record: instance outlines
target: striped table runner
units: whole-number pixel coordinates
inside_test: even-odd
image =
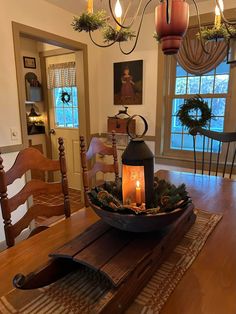
[[[57,282],[45,288],[27,291],[13,290],[8,294],[0,299],[0,313],[5,314],[21,313],[28,314],[57,314],[61,313],[66,314],[73,314],[99,313],[103,307],[112,297],[111,284],[98,274],[82,266],[79,270],[66,276]],[[161,266],[146,286],[136,298],[131,306],[126,310],[126,314],[158,314],[182,277],[185,272],[193,262],[204,245],[208,237],[222,217],[222,215],[209,213],[198,209],[196,222],[187,233],[169,257]]]

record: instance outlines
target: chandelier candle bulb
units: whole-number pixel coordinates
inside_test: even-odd
[[[136,183],[136,205],[139,206],[142,204],[141,194],[141,190],[140,183],[138,180]]]
[[[89,13],[93,13],[93,0],[88,0],[87,5],[87,12]]]
[[[117,24],[116,26],[116,30],[119,31],[121,29],[120,25]],[[121,24],[121,17],[118,17],[116,18],[119,23]]]
[[[222,13],[224,9],[224,5],[223,0],[219,0],[219,5],[220,6],[216,5],[215,10],[215,22],[214,24],[217,29],[219,29],[221,26],[221,11]]]
[[[122,10],[122,8],[119,0],[117,0],[116,2],[115,9],[115,13],[116,19],[121,25]],[[116,28],[118,32],[121,28],[120,25],[117,24],[116,27]]]

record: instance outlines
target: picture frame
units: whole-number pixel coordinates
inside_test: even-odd
[[[236,63],[236,37],[231,37],[233,38],[230,38],[228,42],[227,55],[227,63],[230,64]]]
[[[24,68],[27,68],[36,69],[36,58],[32,57],[23,56]]]
[[[113,93],[114,97],[114,105],[143,105],[143,60],[136,60],[134,61],[130,61],[114,63],[113,68],[114,74],[113,72],[114,80],[114,89]]]

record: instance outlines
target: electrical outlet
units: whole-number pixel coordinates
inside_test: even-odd
[[[15,128],[10,128],[11,139],[12,141],[16,141],[19,140],[19,131]]]

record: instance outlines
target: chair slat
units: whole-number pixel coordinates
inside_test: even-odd
[[[196,155],[196,136],[193,136],[193,140],[194,154],[194,172],[196,175],[197,170],[197,166]]]
[[[59,160],[51,160],[47,158],[38,150],[32,147],[29,147],[19,152],[19,153],[13,165],[6,173],[6,181],[7,185],[9,185],[13,183],[17,178],[20,178],[29,170],[54,171],[60,170],[60,167]]]
[[[216,174],[215,174],[217,177],[219,165],[220,156],[221,148],[221,142],[219,142],[218,150],[217,157],[216,170]]]
[[[229,178],[233,177],[232,176],[233,169],[235,161],[236,155],[236,147],[235,149],[232,162],[231,165],[230,173]]]
[[[230,141],[227,146],[227,150],[225,160],[223,171],[222,177],[223,176],[224,178],[226,169],[228,157],[230,145]]]
[[[14,164],[6,173],[4,170],[3,161],[0,154],[0,187],[1,207],[7,246],[9,247],[15,245],[15,239],[24,229],[28,227],[31,221],[39,216],[39,215],[48,217],[61,215],[64,214],[66,218],[70,216],[70,207],[69,200],[68,183],[66,173],[66,166],[63,139],[59,137],[58,141],[59,147],[59,160],[52,160],[45,158],[41,152],[34,148],[30,147],[23,150],[18,154]],[[48,183],[38,180],[32,180],[26,183],[22,190],[9,199],[7,189],[9,184],[11,184],[18,178],[22,177],[28,170],[52,171],[56,171],[60,170],[61,176],[61,183]],[[40,194],[38,193],[53,194],[62,193],[64,198],[62,202],[56,206],[47,206],[38,204],[33,206],[27,210],[26,214],[13,225],[11,218],[11,213],[27,200],[29,196]]]
[[[90,188],[92,179],[95,177],[96,180],[96,173],[100,171],[104,173],[114,173],[116,182],[119,178],[119,170],[117,156],[117,152],[115,134],[113,130],[112,135],[112,146],[110,147],[105,145],[100,139],[96,138],[92,139],[88,150],[86,150],[85,140],[83,136],[80,136],[80,146],[81,162],[83,174],[84,197],[85,201],[85,206],[88,207],[89,205],[87,198],[87,193]],[[95,154],[106,155],[113,155],[113,164],[107,164],[100,162],[96,162],[89,170],[88,163],[92,161],[90,160],[97,155]]]
[[[31,196],[36,196],[43,193],[48,194],[57,194],[62,193],[62,188],[61,183],[48,183],[38,180],[32,180],[28,182],[27,183],[18,193],[8,200],[10,209],[10,213],[16,210],[19,206],[25,203],[27,199]]]
[[[209,172],[208,172],[210,176],[211,172],[211,168],[212,160],[212,155],[213,143],[213,139],[211,139],[210,150],[210,155],[209,168]]]
[[[204,173],[204,167],[205,153],[205,134],[203,137],[203,143],[202,158],[202,176]]]
[[[210,152],[209,157],[209,165],[208,174],[211,175],[213,165],[217,166],[216,167],[215,175],[217,176],[220,170],[222,170],[222,176],[224,177],[229,167],[227,166],[228,161],[231,157],[230,151],[230,147],[231,143],[236,142],[236,132],[217,132],[201,128],[202,127],[195,127],[188,132],[195,138],[199,134],[203,136],[202,162],[201,174],[204,174],[204,170],[205,168],[204,164],[207,158],[208,154],[205,154],[205,150],[209,145],[205,143],[206,137],[210,142],[210,147],[208,151]],[[226,153],[222,167],[221,168],[220,157],[222,152],[221,150],[224,143],[227,143]],[[213,156],[214,152],[213,149],[213,145],[214,141],[218,141],[218,150],[216,160],[216,165],[213,161]],[[232,177],[234,165],[236,157],[236,152],[233,153],[232,160],[230,170],[229,175],[230,179]],[[193,150],[194,156],[194,172],[196,173],[195,166],[196,168],[196,162],[197,156],[195,148],[195,143]],[[222,158],[224,155],[222,153]],[[223,152],[224,154],[224,149]]]
[[[29,208],[24,216],[13,225],[12,226],[13,233],[15,239],[22,231],[22,230],[26,229],[33,220],[35,217],[42,216],[48,217],[64,215],[64,206],[63,204],[59,205],[54,205],[48,206],[44,204],[35,204]]]

